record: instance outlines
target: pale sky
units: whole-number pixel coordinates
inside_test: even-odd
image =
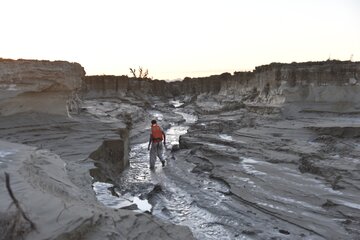
[[[88,75],[101,74],[122,75],[131,75],[129,68],[142,67],[149,70],[149,76],[158,79],[172,79],[203,76],[228,72],[253,70],[257,66],[277,62],[324,61],[328,59],[350,60],[351,56],[353,61],[360,61],[360,0],[138,0],[0,0],[0,58],[62,60],[81,63]]]

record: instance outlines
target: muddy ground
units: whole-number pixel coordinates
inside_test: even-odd
[[[135,200],[146,200],[152,206],[145,212],[162,221],[188,227],[196,239],[357,239],[360,234],[360,201],[359,194],[360,164],[359,113],[355,111],[339,111],[332,107],[297,104],[278,106],[247,104],[240,102],[225,102],[210,96],[202,96],[195,100],[190,98],[174,99],[151,99],[145,103],[137,100],[101,99],[83,102],[82,112],[71,120],[39,115],[20,115],[1,118],[1,139],[47,149],[59,155],[67,164],[66,168],[71,181],[84,189],[91,190],[91,183],[78,173],[90,176],[89,169],[94,168],[93,162],[89,157],[99,146],[104,139],[118,138],[117,129],[127,127],[130,131],[130,167],[119,175],[102,171],[94,175],[93,184],[97,182],[100,189],[95,190],[98,201],[110,208],[132,209],[135,213],[141,211],[140,205],[134,205]],[[149,171],[147,145],[149,130],[149,121],[155,117],[167,132],[168,137],[167,164],[164,169],[158,161],[154,172]],[[105,182],[112,185],[100,185]]]
[[[184,105],[155,100],[143,113],[145,122],[154,117],[168,130],[167,134],[180,136],[179,144],[168,139],[168,147],[173,149],[167,151],[167,167],[163,169],[158,164],[155,173],[148,170],[147,138],[149,126],[142,121],[135,121],[132,126],[132,151],[130,155],[130,168],[112,182],[117,196],[127,198],[135,196],[148,200],[152,206],[151,213],[162,219],[189,227],[197,239],[356,239],[359,235],[360,208],[359,191],[360,149],[358,112],[354,111],[339,110],[330,105],[321,105],[298,103],[280,106],[245,104],[241,102],[225,102],[211,96],[201,96],[195,101],[180,99]],[[136,113],[133,117],[140,118]]]
[[[70,117],[40,113],[25,113],[0,117],[0,168],[1,172],[0,181],[0,239],[127,239],[149,239],[149,235],[154,239],[193,239],[193,235],[187,227],[178,226],[155,217],[150,214],[123,209],[107,207],[97,199],[93,188],[95,181],[91,174],[94,170],[98,169],[96,161],[88,157],[95,152],[99,152],[104,143],[110,141],[116,146],[123,147],[121,133],[126,127],[126,118],[121,115],[114,119],[102,115],[95,111],[94,115],[89,113],[98,106],[91,101],[84,106],[82,113]],[[23,218],[11,199],[5,184],[4,172],[9,173],[11,189],[28,217],[35,224],[36,229],[31,228],[30,224]],[[120,174],[117,165],[103,168],[110,175],[104,179],[108,181]],[[101,99],[98,103],[102,110],[108,111]],[[134,105],[131,108],[134,113],[141,112],[140,108]],[[106,176],[104,170],[100,176]]]
[[[209,173],[209,177],[224,182],[228,187],[228,192],[223,193],[230,198],[231,206],[227,212],[223,212],[221,207],[207,206],[210,210],[228,220],[225,225],[241,236],[258,239],[357,239],[359,235],[360,205],[359,192],[360,148],[358,134],[359,124],[358,113],[304,111],[291,113],[295,106],[284,106],[280,107],[250,104],[237,109],[211,109],[207,108],[209,100],[205,100],[204,108],[199,103],[195,108],[200,114],[199,119],[180,140],[180,151],[175,154],[175,158],[183,159],[196,165],[192,171],[196,174]],[[302,103],[301,109],[308,109]]]

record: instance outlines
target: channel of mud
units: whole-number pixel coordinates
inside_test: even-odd
[[[313,114],[296,120],[280,119],[278,110],[264,111],[261,107],[253,108],[240,108],[218,111],[203,111],[198,120],[193,117],[197,106],[183,106],[179,103],[175,109],[159,109],[155,107],[146,113],[152,118],[156,118],[166,126],[168,147],[166,152],[167,166],[163,169],[158,161],[155,172],[151,172],[148,167],[147,137],[131,145],[130,158],[130,167],[117,177],[111,184],[98,182],[94,183],[94,189],[99,200],[107,206],[115,208],[123,208],[141,212],[146,212],[171,223],[188,226],[197,239],[329,239],[333,236],[337,239],[353,239],[359,231],[356,227],[359,220],[360,203],[357,197],[357,176],[359,145],[356,140],[347,134],[340,138],[319,132],[320,127],[334,125],[339,119],[322,118]],[[147,129],[144,133],[148,136]]]
[[[99,201],[108,207],[129,209],[131,210],[150,213],[155,216],[173,223],[188,226],[192,231],[194,235],[197,239],[232,239],[240,234],[234,234],[234,230],[227,227],[227,220],[221,217],[215,212],[209,211],[208,206],[212,205],[226,207],[226,202],[231,200],[224,193],[229,192],[229,188],[225,183],[214,178],[209,178],[208,172],[202,175],[194,174],[190,171],[196,166],[184,160],[175,158],[173,152],[178,149],[180,135],[186,134],[187,130],[191,124],[195,123],[197,119],[195,115],[184,112],[176,108],[175,113],[181,115],[184,120],[182,123],[170,123],[170,128],[166,130],[168,149],[165,153],[167,164],[163,169],[158,161],[154,172],[149,170],[149,153],[147,149],[147,142],[143,143],[138,143],[131,146],[130,157],[130,167],[123,172],[112,184],[99,182],[95,182],[93,185],[94,190]],[[163,119],[163,113],[153,110],[148,113],[161,122]],[[175,103],[175,107],[182,106]],[[218,209],[219,212],[225,209]]]

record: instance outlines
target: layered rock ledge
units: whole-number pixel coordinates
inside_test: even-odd
[[[71,63],[63,61],[50,61],[22,60],[0,59],[0,115],[9,115],[24,112],[39,112],[55,114],[67,115],[69,111],[77,111],[78,107],[78,100],[77,91],[80,90],[85,73],[84,69],[79,63]]]
[[[249,102],[258,102],[270,104],[281,104],[289,102],[328,102],[332,103],[339,102],[359,103],[359,93],[360,87],[360,62],[338,61],[292,63],[290,64],[274,63],[258,67],[252,72],[236,72],[233,74],[225,73],[208,77],[198,78],[186,78],[182,81],[168,82],[158,80],[142,79],[136,79],[125,76],[86,76],[83,92],[85,98],[108,97],[139,96],[173,97],[186,96],[192,96],[202,94],[210,94],[222,96],[232,99],[240,99]]]

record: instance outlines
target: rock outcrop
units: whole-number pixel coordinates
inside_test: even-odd
[[[84,84],[82,94],[85,99],[100,98],[108,98],[130,96],[138,97],[155,96],[163,96],[172,97],[170,85],[164,81],[147,79],[130,78],[126,76],[100,75],[102,76],[85,76]]]
[[[258,101],[276,104],[301,101],[308,102],[327,102],[331,103],[338,102],[350,102],[355,103],[359,101],[360,79],[360,62],[338,61],[327,61],[325,62],[312,62],[287,64],[275,63],[268,65],[257,67],[254,72],[254,77],[243,85],[242,91],[250,91],[255,88],[259,92]]]
[[[227,79],[231,74],[224,74],[201,78],[185,78],[183,81],[167,82],[163,80],[156,80],[136,78],[130,78],[126,76],[114,76],[110,75],[92,76],[86,76],[85,79],[82,93],[85,99],[100,98],[125,97],[126,96],[143,98],[148,96],[151,97],[167,97],[169,98],[181,95],[197,95],[203,93],[211,93],[216,94],[220,91],[223,80]]]
[[[104,140],[101,146],[97,150],[90,154],[90,159],[94,160],[96,168],[91,170],[91,175],[96,175],[96,179],[106,182],[117,177],[125,168],[129,166],[129,148],[130,150],[129,142],[128,129],[121,129],[120,134],[120,139],[108,139]],[[100,175],[99,171],[102,172]],[[106,178],[103,177],[106,176]]]
[[[71,63],[63,61],[50,61],[22,60],[0,59],[0,115],[9,115],[21,112],[40,112],[65,115],[70,111],[77,111],[79,102],[76,93],[81,88],[82,80],[85,75],[85,71],[81,65],[77,63]]]
[[[326,61],[324,62],[316,62],[294,63],[289,64],[275,63],[257,67],[253,72],[236,72],[233,74],[227,73],[201,78],[186,78],[182,81],[169,82],[154,80],[129,78],[125,76],[118,77],[114,76],[89,76],[85,77],[84,94],[87,98],[106,97],[142,96],[173,97],[186,95],[195,96],[203,94],[212,94],[234,99],[251,102],[274,104],[279,104],[299,102],[333,103],[346,102],[354,104],[358,103],[360,99],[360,62],[340,61]]]

